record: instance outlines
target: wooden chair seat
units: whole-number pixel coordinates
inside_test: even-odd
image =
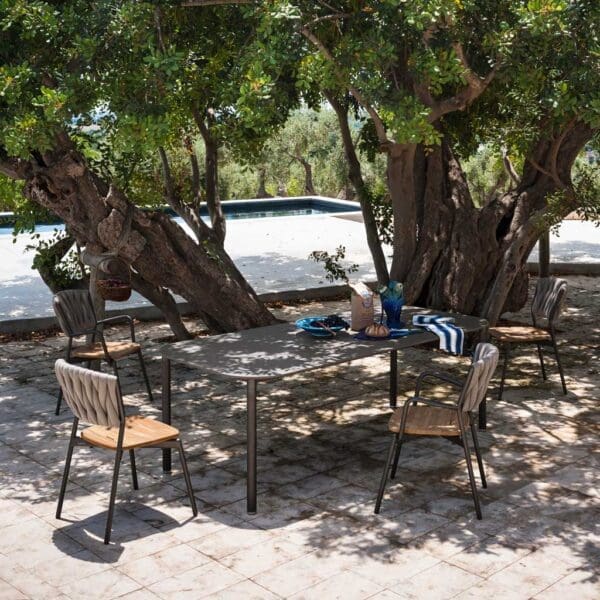
[[[549,332],[543,329],[518,323],[503,323],[498,326],[489,328],[489,335],[500,342],[505,343],[523,343],[530,342],[532,343],[550,341],[551,337]]]
[[[409,407],[404,432],[409,435],[448,436],[460,436],[461,433],[458,418],[458,414],[455,408],[446,409],[423,405],[418,405]],[[389,430],[395,433],[400,431],[402,415],[402,408],[397,408],[391,416],[389,423]],[[470,426],[468,413],[463,413],[463,423],[466,428]]]
[[[126,425],[123,443],[123,450],[139,448],[177,439],[179,435],[179,430],[158,420],[143,417],[136,415],[126,416]],[[81,433],[81,438],[91,445],[116,450],[119,428],[95,425],[84,429]]]
[[[128,341],[107,341],[106,344],[110,358],[117,360],[140,352],[140,344]],[[83,360],[100,360],[105,358],[104,348],[99,341],[91,345],[75,347],[72,349],[71,356]]]

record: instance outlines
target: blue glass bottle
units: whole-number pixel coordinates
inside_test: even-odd
[[[404,305],[403,284],[395,281],[390,281],[387,286],[381,286],[378,290],[381,299],[382,309],[386,316],[386,324],[389,329],[399,329],[404,328],[406,324],[401,319],[401,313]]]

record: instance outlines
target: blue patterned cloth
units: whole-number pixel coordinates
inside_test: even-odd
[[[439,349],[456,354],[462,354],[464,342],[464,331],[453,324],[454,319],[450,317],[444,317],[433,315],[427,315],[422,314],[413,316],[413,325],[427,329],[439,337]]]

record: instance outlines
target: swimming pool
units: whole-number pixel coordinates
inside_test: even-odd
[[[351,212],[355,212],[360,210],[359,204],[355,202],[319,197],[294,197],[290,198],[258,199],[246,200],[233,200],[221,202],[226,220],[243,219],[252,219],[329,214]],[[0,235],[12,235],[12,224],[14,220],[12,213],[0,213]],[[57,223],[38,223],[35,228],[35,233],[46,233],[64,229],[64,225],[58,221]],[[200,210],[200,215],[205,221],[209,221],[207,206],[203,204]],[[172,215],[179,223],[181,220],[172,209],[166,208],[165,212]]]

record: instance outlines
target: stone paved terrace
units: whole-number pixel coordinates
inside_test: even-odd
[[[380,516],[373,515],[374,499],[387,448],[386,358],[374,358],[262,386],[259,415],[259,514],[251,516],[244,513],[245,407],[243,386],[176,367],[174,371],[174,423],[182,429],[201,513],[192,520],[180,470],[166,476],[161,470],[159,450],[138,451],[140,491],[132,491],[128,461],[123,463],[111,546],[102,543],[113,455],[96,450],[77,449],[61,522],[53,518],[70,425],[68,410],[58,418],[53,415],[56,389],[51,367],[64,345],[64,337],[0,344],[0,598],[126,598],[131,599],[240,598],[391,599],[400,598],[597,599],[600,595],[599,383],[600,295],[598,279],[569,278],[569,305],[561,325],[569,394],[562,397],[557,375],[542,383],[534,353],[524,349],[515,359],[503,401],[489,403],[489,429],[480,435],[490,487],[482,492],[484,521],[475,520],[461,449],[442,439],[420,439],[405,444],[397,479],[389,486]],[[418,370],[433,366],[464,374],[467,362],[430,350],[415,350],[401,354],[400,395],[410,393]],[[154,388],[159,398],[160,344],[170,334],[164,325],[139,324]],[[136,364],[122,369],[128,403],[145,415],[159,416],[158,408],[145,402]],[[277,309],[286,317],[337,309],[313,304]]]

